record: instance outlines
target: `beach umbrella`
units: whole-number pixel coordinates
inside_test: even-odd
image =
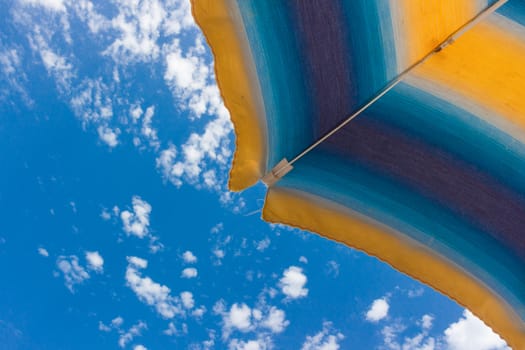
[[[235,127],[236,148],[228,184],[232,190],[242,190],[261,180],[269,186],[262,215],[265,220],[301,228],[361,250],[444,293],[472,311],[516,349],[525,349],[525,0],[192,0],[192,12],[213,50],[218,85]]]

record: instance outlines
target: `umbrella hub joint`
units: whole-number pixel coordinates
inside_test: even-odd
[[[293,167],[288,161],[286,158],[283,158],[272,170],[262,177],[262,181],[269,187],[270,187],[278,181],[289,172],[293,169]]]
[[[453,44],[455,42],[455,38],[453,37],[451,37],[445,41],[438,46],[434,51],[434,53],[437,53],[441,51],[448,46]]]

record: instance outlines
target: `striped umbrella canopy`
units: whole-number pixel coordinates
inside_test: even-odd
[[[214,52],[217,81],[235,127],[236,149],[228,184],[232,190],[241,190],[261,180],[269,186],[262,215],[265,220],[301,228],[361,250],[448,295],[480,317],[515,349],[525,349],[525,0],[192,0],[193,13]]]

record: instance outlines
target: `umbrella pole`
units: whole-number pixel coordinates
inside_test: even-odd
[[[430,58],[441,51],[448,46],[452,44],[462,35],[506,3],[509,0],[499,0],[481,12],[454,32],[427,54],[403,71],[383,88],[373,97],[356,111],[350,115],[342,122],[311,145],[290,161],[286,159],[281,160],[272,170],[263,176],[261,180],[269,187],[293,169],[293,164],[308,153],[345,126],[391,90],[405,78],[412,71],[423,64]]]

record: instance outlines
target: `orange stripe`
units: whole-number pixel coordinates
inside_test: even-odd
[[[261,96],[258,86],[258,82],[242,24],[235,4],[227,0],[191,0],[193,16],[203,32],[212,50],[215,60],[215,69],[217,80],[224,103],[229,112],[235,128],[236,140],[236,146],[230,174],[229,189],[236,191],[242,190],[256,183],[265,172],[266,152],[266,128]]]
[[[525,349],[525,324],[508,304],[475,279],[426,247],[401,235],[397,232],[376,223],[351,211],[344,207],[312,195],[273,186],[268,191],[262,217],[267,221],[288,225],[318,233],[322,236],[368,253],[391,265],[398,270],[436,289],[469,309],[497,332],[515,349]]]
[[[468,22],[487,7],[487,1],[473,0],[441,0],[437,1],[405,0],[390,0],[390,6],[392,14],[394,34],[397,50],[398,69],[401,71],[427,54],[438,45],[445,40],[448,36]]]
[[[453,96],[455,101],[462,101],[466,105],[474,105],[481,106],[489,110],[493,116],[504,119],[503,122],[493,119],[488,121],[518,139],[524,139],[525,132],[525,28],[519,26],[513,22],[499,15],[492,15],[489,19],[473,28],[456,42],[432,58],[414,72],[418,76],[435,83],[447,90],[449,95]]]

